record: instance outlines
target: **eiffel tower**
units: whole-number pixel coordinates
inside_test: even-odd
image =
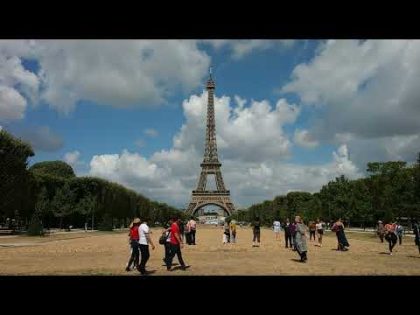
[[[222,164],[219,161],[217,151],[215,123],[214,100],[215,83],[213,80],[210,67],[209,79],[208,79],[206,88],[208,92],[207,119],[205,149],[203,162],[200,165],[202,169],[196,190],[192,190],[192,197],[187,210],[187,215],[193,215],[202,208],[207,205],[217,205],[230,215],[235,211],[233,204],[230,197],[230,191],[225,188],[222,175],[220,168]],[[209,174],[215,175],[216,187],[217,190],[206,190],[207,178]]]

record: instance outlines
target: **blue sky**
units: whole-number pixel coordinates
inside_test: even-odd
[[[210,65],[216,82],[216,127],[225,180],[237,205],[244,206],[294,190],[315,191],[341,173],[353,178],[363,176],[366,163],[373,160],[403,159],[413,161],[420,142],[416,88],[409,83],[400,85],[401,77],[407,82],[417,79],[420,62],[417,57],[418,41],[284,41],[220,40],[216,41],[0,41],[0,126],[33,144],[36,154],[31,163],[47,160],[65,160],[81,175],[99,176],[124,184],[152,198],[182,207],[188,202],[190,191],[195,188],[203,152],[206,97],[204,90]],[[413,67],[409,74],[403,67],[408,63]],[[247,101],[244,106],[238,105],[237,98]],[[373,123],[380,118],[383,124]]]

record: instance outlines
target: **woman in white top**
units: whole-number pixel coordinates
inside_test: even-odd
[[[324,223],[318,219],[317,218],[316,225],[316,229],[318,236],[318,243],[319,247],[322,247],[322,241],[324,229]]]
[[[276,239],[277,241],[279,238],[281,228],[281,224],[279,219],[276,219],[273,223],[273,228],[275,233]]]

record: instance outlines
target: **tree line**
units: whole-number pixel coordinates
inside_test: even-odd
[[[28,168],[28,158],[33,157],[34,153],[32,147],[4,130],[0,130],[0,224],[13,220],[14,224],[31,229],[39,230],[39,228],[63,228],[71,225],[78,228],[84,227],[86,223],[91,227],[109,231],[114,227],[126,227],[134,216],[148,219],[151,225],[157,222],[167,222],[171,216],[183,216],[181,211],[164,203],[150,200],[142,195],[119,184],[95,177],[77,177],[71,166],[61,161],[47,161],[37,163]]]
[[[293,219],[295,215],[300,215],[307,221],[321,218],[326,221],[335,220],[341,218],[353,226],[366,227],[375,226],[378,220],[390,221],[405,218],[406,222],[420,218],[420,152],[416,164],[410,165],[403,161],[371,162],[367,164],[367,177],[354,180],[350,180],[344,176],[337,177],[322,187],[319,192],[314,193],[304,192],[290,192],[286,195],[280,195],[271,200],[267,200],[259,204],[255,204],[244,210],[238,211],[231,217],[239,221],[251,221],[258,215],[263,224],[270,226],[275,219],[285,220],[286,218]]]

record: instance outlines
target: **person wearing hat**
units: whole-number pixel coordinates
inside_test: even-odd
[[[128,228],[130,228],[129,235],[129,242],[131,249],[131,255],[129,261],[127,265],[126,270],[128,273],[131,269],[131,266],[134,262],[134,267],[138,269],[139,263],[139,226],[141,221],[139,218],[135,218]]]
[[[385,234],[385,228],[383,222],[379,220],[378,223],[377,234],[379,237],[381,241],[381,243],[383,243],[386,232]]]

